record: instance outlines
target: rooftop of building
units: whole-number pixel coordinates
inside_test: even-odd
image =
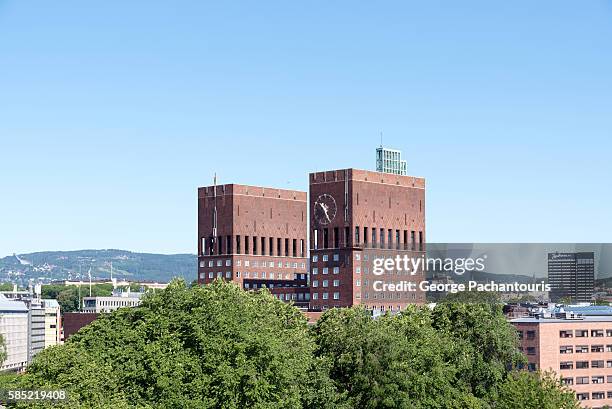
[[[201,187],[198,188],[198,198],[211,197],[215,194],[215,186],[216,188],[216,196],[242,195],[264,197],[276,199],[285,199],[302,201],[306,201],[307,193],[304,191],[278,188],[236,184],[231,183],[231,184],[214,185]]]
[[[416,188],[425,189],[425,178],[421,177],[406,175],[401,175],[376,171],[351,168],[341,169],[309,173],[310,184],[317,183],[324,183],[332,181],[345,181],[345,173],[347,176],[348,180],[370,182]]]
[[[15,312],[28,312],[28,309],[26,305],[23,301],[13,300],[7,298],[2,294],[0,294],[0,313]]]
[[[510,320],[511,323],[535,323],[539,324],[562,323],[575,323],[577,324],[587,322],[589,323],[594,322],[612,322],[612,316],[582,316],[579,318],[575,318],[571,319],[565,318],[544,318],[530,317],[518,318]]]

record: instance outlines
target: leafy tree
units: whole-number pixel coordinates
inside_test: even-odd
[[[297,309],[274,298],[267,292],[247,293],[235,285],[217,282],[208,286],[187,288],[183,281],[175,281],[166,290],[147,295],[139,308],[122,309],[101,317],[72,337],[62,346],[52,347],[38,354],[25,375],[19,377],[16,386],[26,389],[67,389],[71,399],[63,403],[65,407],[76,408],[83,407],[236,408],[277,408],[326,407],[333,402],[335,391],[327,376],[326,362],[313,356],[315,345],[309,335],[306,320]],[[34,408],[41,403],[30,403]]]
[[[0,291],[12,291],[13,289],[13,284],[11,283],[0,283]]]
[[[73,336],[64,345],[52,347],[38,354],[24,375],[0,382],[5,389],[66,389],[70,400],[63,402],[23,402],[20,407],[113,408],[224,408],[389,409],[393,408],[426,409],[508,409],[512,408],[575,409],[577,404],[572,392],[562,387],[553,375],[523,372],[514,369],[526,359],[518,350],[516,331],[505,319],[497,302],[468,304],[444,301],[432,309],[414,306],[396,315],[387,314],[375,319],[364,308],[332,309],[323,314],[317,324],[309,328],[299,310],[274,298],[266,291],[248,292],[231,283],[219,281],[203,286],[188,286],[182,281],[175,281],[165,290],[147,294],[140,307],[119,310],[102,316]]]
[[[551,373],[533,373],[522,371],[511,373],[499,387],[497,393],[493,396],[496,403],[496,409],[513,409],[517,408],[526,409],[577,409],[581,407],[576,400],[574,392],[561,384],[559,380]]]
[[[386,315],[374,321],[364,309],[333,309],[323,315],[314,329],[318,345],[317,354],[331,360],[333,365],[330,375],[339,390],[343,391],[342,401],[352,408],[482,408],[481,402],[470,393],[468,389],[454,387],[459,382],[457,369],[448,363],[457,352],[452,341],[443,334],[435,331],[431,324],[431,315],[428,309],[412,308],[397,317]]]
[[[445,296],[441,301],[443,303],[458,303],[481,304],[501,304],[501,298],[498,294],[494,292],[476,291],[460,291],[456,293],[450,293]]]
[[[461,383],[465,384],[475,396],[484,397],[494,386],[503,381],[509,369],[525,363],[525,356],[518,351],[518,338],[515,328],[507,322],[503,314],[501,304],[471,304],[446,302],[437,305],[432,314],[432,325],[435,329],[451,338],[460,352],[455,364],[460,374]]]

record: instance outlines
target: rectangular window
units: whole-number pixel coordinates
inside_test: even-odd
[[[602,360],[593,360],[595,361],[591,361],[591,368],[604,368],[604,361]]]
[[[387,244],[389,249],[393,248],[392,247],[392,229],[388,229],[387,234],[388,243]]]
[[[339,296],[340,296],[339,292],[334,292],[333,295],[333,299],[335,300],[339,300]]]
[[[257,255],[258,253],[257,241],[257,237],[255,236],[253,236],[253,255]]]
[[[329,229],[327,228],[323,228],[323,248],[325,249],[329,248]]]
[[[334,287],[338,287],[340,283],[340,281],[338,280],[333,280],[333,285]]]
[[[292,253],[293,257],[297,257],[297,239],[293,239],[292,242]]]
[[[268,251],[270,256],[274,256],[274,251],[273,247],[274,243],[274,240],[271,236],[269,239],[269,247]]]
[[[573,352],[573,346],[560,346],[560,354],[572,354]]]
[[[285,257],[289,257],[289,240],[287,237],[285,240]]]
[[[323,300],[327,300],[328,298],[328,294],[329,293],[326,292],[322,293],[322,298]]]
[[[416,250],[416,233],[413,229],[411,232],[411,250],[414,251]]]
[[[576,384],[578,385],[589,384],[589,377],[577,377],[576,380]]]
[[[333,238],[334,248],[339,248],[339,229],[338,227],[334,227],[333,230]]]
[[[527,333],[527,340],[534,340],[535,338],[535,331],[533,330],[528,330]]]
[[[359,245],[360,243],[360,231],[359,226],[356,226],[355,229],[355,245]]]
[[[236,246],[237,254],[241,254],[241,243],[240,238],[241,238],[238,234],[236,237]]]
[[[281,247],[282,243],[281,238],[277,238],[277,242],[276,253],[277,256],[281,256],[282,254]],[[315,231],[316,233],[316,230]]]
[[[591,337],[603,337],[604,335],[604,331],[602,330],[591,330]]]
[[[576,369],[588,369],[589,367],[589,362],[587,361],[576,361]]]
[[[363,241],[366,247],[369,246],[368,240],[369,238],[368,231],[368,227],[364,227],[363,229],[364,229],[363,237]]]
[[[573,362],[571,361],[564,361],[560,362],[560,369],[562,370],[566,370],[573,369]]]
[[[575,332],[575,336],[578,337],[588,337],[588,330],[576,330]]]
[[[249,243],[249,236],[245,236],[245,243],[244,241],[245,247],[245,254],[250,254]]]
[[[373,226],[371,230],[372,232],[372,247],[376,248],[377,246],[377,229],[374,227]]]

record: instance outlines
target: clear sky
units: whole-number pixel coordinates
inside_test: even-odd
[[[173,1],[0,1],[0,256],[28,251],[109,248],[168,253],[196,251],[196,187],[211,184],[214,171],[221,182],[307,189],[309,171],[349,167],[373,169],[380,130],[386,145],[403,150],[410,174],[427,177],[427,240],[441,242],[612,242],[612,1],[446,1],[398,2],[320,1],[237,2]]]

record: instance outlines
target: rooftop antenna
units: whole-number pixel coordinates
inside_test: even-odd
[[[383,133],[384,132],[380,131],[380,146],[383,147]]]

